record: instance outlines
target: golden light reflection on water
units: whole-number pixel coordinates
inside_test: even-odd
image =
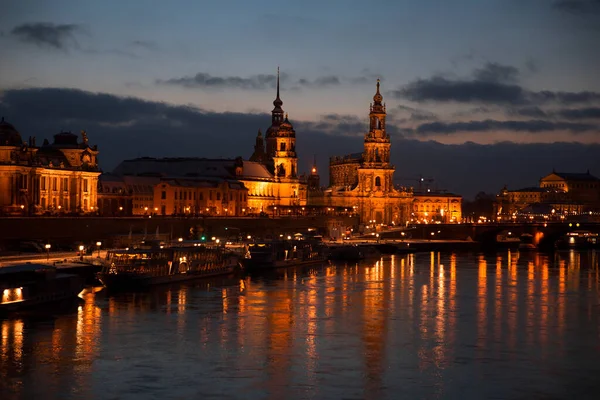
[[[418,371],[441,385],[444,370],[453,366],[458,358],[489,359],[501,357],[516,358],[533,348],[536,363],[548,362],[564,344],[573,328],[597,321],[593,300],[600,288],[597,254],[561,253],[552,257],[536,254],[508,252],[491,255],[461,255],[431,252],[399,256],[386,256],[368,263],[291,269],[266,278],[252,276],[204,289],[184,285],[164,290],[160,295],[142,294],[123,297],[87,297],[74,314],[58,317],[51,327],[32,338],[24,320],[5,320],[0,322],[0,380],[17,374],[33,364],[51,366],[43,371],[51,378],[61,373],[60,385],[91,386],[93,362],[111,345],[110,339],[131,328],[131,321],[137,322],[142,313],[159,315],[158,331],[168,325],[168,338],[192,337],[208,349],[202,356],[220,354],[250,376],[260,376],[256,386],[268,392],[268,398],[285,398],[287,389],[293,385],[311,387],[311,397],[318,398],[317,386],[323,384],[323,371],[332,374],[345,367],[353,377],[346,385],[361,385],[371,398],[384,397],[381,389],[396,379],[397,365]],[[163,324],[166,317],[175,324]],[[104,328],[111,335],[100,335]]]

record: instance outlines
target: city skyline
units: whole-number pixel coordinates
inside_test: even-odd
[[[358,2],[348,9],[335,2],[309,7],[283,3],[275,11],[261,3],[251,8],[243,3],[200,7],[190,1],[144,8],[142,3],[82,5],[70,2],[11,4],[4,8],[0,38],[5,56],[0,64],[0,113],[26,137],[35,135],[40,142],[61,130],[87,131],[91,142],[99,145],[101,167],[109,172],[120,160],[142,156],[250,157],[257,129],[267,130],[277,67],[281,65],[283,106],[298,133],[299,172],[308,172],[315,153],[322,177],[327,180],[328,157],[359,151],[368,126],[368,108],[376,78],[382,79],[382,92],[388,105],[388,130],[392,138],[391,160],[396,166],[399,183],[415,185],[417,176],[434,176],[439,187],[471,197],[478,191],[497,192],[505,183],[511,187],[530,186],[551,170],[600,173],[598,125],[600,118],[600,83],[593,68],[600,63],[600,56],[593,51],[600,14],[597,0],[561,1],[495,1],[474,5],[464,1],[451,6],[437,2],[383,2],[376,8]]]

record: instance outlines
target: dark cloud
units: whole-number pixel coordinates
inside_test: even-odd
[[[15,27],[11,30],[11,34],[23,41],[37,45],[59,49],[65,49],[72,45],[76,45],[74,34],[81,29],[77,24],[61,24],[57,25],[52,23],[26,23]]]
[[[226,77],[220,77],[212,76],[207,73],[199,73],[193,76],[178,78],[173,78],[165,80],[157,80],[156,83],[163,84],[181,86],[188,88],[231,88],[247,90],[261,90],[275,87],[276,81],[276,75],[264,74],[254,75],[247,78],[234,76]]]
[[[394,97],[417,102],[446,102],[469,103],[476,102],[489,104],[508,105],[539,105],[549,103],[571,104],[600,102],[600,93],[588,91],[577,92],[551,91],[542,91],[536,92],[527,90],[515,82],[519,75],[519,70],[515,67],[502,65],[494,63],[487,63],[484,67],[474,70],[472,79],[449,79],[438,75],[427,79],[419,79],[410,83],[401,89],[391,92]]]
[[[525,92],[520,86],[494,82],[455,80],[451,80],[441,77],[433,77],[429,79],[420,79],[407,85],[399,91],[392,91],[392,96],[399,98],[404,98],[416,102],[425,102],[429,101],[444,102],[477,102],[503,104],[517,104],[526,102]]]
[[[340,85],[340,78],[336,76],[330,75],[332,76],[327,76],[319,77],[312,81],[304,78],[300,79],[295,83],[300,86],[315,88],[334,86]]]
[[[21,132],[23,139],[35,135],[39,144],[61,130],[79,131],[85,128],[92,144],[99,145],[101,165],[104,170],[112,170],[121,160],[140,156],[173,157],[250,157],[258,128],[264,130],[270,125],[270,103],[264,105],[265,113],[214,113],[196,107],[182,106],[70,89],[43,89],[6,90],[0,94],[0,113]],[[511,143],[488,145],[467,144],[452,145],[403,139],[397,126],[387,123],[392,139],[392,163],[397,167],[396,178],[424,175],[435,177],[439,188],[447,189],[470,197],[479,191],[496,192],[506,183],[512,188],[535,185],[539,178],[554,168],[577,172],[590,168],[592,173],[600,174],[600,146],[568,143],[522,145]],[[363,135],[367,129],[367,115],[363,118],[350,115],[328,114],[315,121],[292,121],[297,133],[297,149],[300,157],[299,171],[308,171],[316,154],[323,185],[328,183],[328,157],[363,151]]]
[[[556,112],[556,116],[557,115],[565,119],[573,120],[590,119],[600,119],[600,108],[596,107],[589,107],[591,108],[575,109],[563,109]]]
[[[473,74],[476,81],[487,82],[515,82],[519,75],[519,71],[516,67],[512,66],[503,65],[496,63],[492,63],[488,62],[481,68],[476,69]]]
[[[600,93],[587,91],[577,92],[563,92],[541,91],[539,92],[530,92],[529,96],[532,102],[545,103],[553,102],[565,104],[590,103],[600,101]]]
[[[557,0],[553,2],[553,6],[558,10],[575,14],[586,14],[591,13],[596,14],[600,14],[600,0]]]
[[[507,114],[513,116],[520,116],[534,118],[547,118],[548,114],[540,108],[535,106],[531,106],[527,107],[515,108],[510,108],[507,110]]]
[[[540,133],[552,131],[568,131],[574,134],[590,131],[594,131],[600,128],[596,125],[590,124],[563,122],[554,122],[543,120],[511,121],[502,121],[487,119],[488,120],[461,122],[439,122],[425,123],[418,126],[415,130],[416,134],[423,135],[454,134],[464,132],[478,132],[501,131]]]

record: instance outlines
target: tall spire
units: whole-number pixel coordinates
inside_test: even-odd
[[[277,87],[276,98],[273,103],[276,109],[281,107],[283,103],[281,99],[280,98],[280,73],[279,68],[278,66],[277,73],[277,81],[276,85]]]
[[[380,106],[382,105],[381,103],[383,99],[383,97],[380,93],[380,79],[377,79],[376,92],[376,93],[373,98],[375,107],[376,106]]]

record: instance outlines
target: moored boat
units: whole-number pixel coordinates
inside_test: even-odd
[[[109,251],[102,271],[98,274],[98,278],[107,289],[114,290],[133,290],[153,285],[179,282],[202,278],[228,274],[233,272],[240,267],[239,256],[226,251],[223,247],[199,245],[200,246],[178,246],[158,248],[114,250]]]
[[[65,300],[74,299],[84,290],[84,281],[79,275],[58,272],[56,267],[40,264],[28,264],[0,267],[0,313],[9,313]]]
[[[244,268],[250,271],[257,270],[269,269],[322,263],[327,261],[327,248],[321,241],[313,240],[299,240],[277,240],[248,243],[248,258],[244,259]]]
[[[582,249],[580,250],[600,248],[600,242],[598,233],[593,232],[584,230],[578,230],[569,232],[555,243],[555,247],[560,250],[571,249]]]

